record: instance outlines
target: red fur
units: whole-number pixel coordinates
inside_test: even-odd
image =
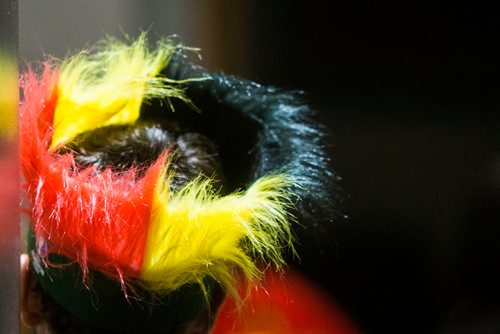
[[[49,150],[52,133],[52,119],[57,100],[57,73],[47,64],[40,80],[31,69],[22,80],[24,99],[20,109],[20,155],[22,172],[25,179],[26,192],[32,208],[32,227],[36,234],[38,242],[47,241],[48,253],[59,253],[79,263],[85,276],[89,267],[99,270],[124,283],[124,277],[137,277],[141,269],[155,184],[168,156],[165,152],[146,172],[143,177],[139,178],[135,169],[119,174],[113,172],[109,169],[99,173],[93,167],[78,171],[72,154],[57,154]]]

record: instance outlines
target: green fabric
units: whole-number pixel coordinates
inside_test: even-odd
[[[28,238],[28,246],[30,251],[32,267],[37,279],[47,294],[51,296],[58,304],[83,321],[95,327],[108,330],[147,331],[174,329],[196,318],[208,307],[206,298],[199,285],[190,285],[163,296],[154,296],[143,290],[138,289],[135,294],[130,293],[127,299],[119,283],[96,271],[89,271],[87,286],[82,282],[82,272],[77,264],[58,254],[49,254],[49,260],[51,264],[62,264],[62,266],[43,266],[36,255],[36,243],[35,238],[30,231]],[[208,278],[206,282],[209,297],[216,286],[216,282]],[[134,296],[141,296],[140,300]]]

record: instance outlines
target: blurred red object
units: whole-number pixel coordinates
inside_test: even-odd
[[[251,297],[238,312],[233,301],[227,299],[223,305],[213,329],[212,334],[222,334],[226,333],[239,334],[290,334],[294,333],[321,334],[360,334],[361,332],[341,308],[337,305],[317,287],[297,272],[291,271],[282,276],[275,273],[267,273],[264,286],[253,291]]]
[[[19,179],[18,150],[17,143],[10,141],[4,141],[0,137],[0,214],[2,218],[0,222],[0,248],[0,253],[2,261],[8,257],[15,258],[15,264],[18,265],[19,259],[19,252],[17,248],[19,236],[19,221],[20,217],[19,200]],[[15,254],[11,253],[14,249]]]

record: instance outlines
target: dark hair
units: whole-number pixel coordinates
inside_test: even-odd
[[[151,121],[139,122],[135,124],[104,127],[87,132],[80,136],[68,147],[76,153],[75,160],[80,167],[96,166],[99,170],[109,167],[116,171],[123,171],[133,167],[143,169],[152,164],[166,148],[170,151],[171,160],[169,168],[173,173],[171,188],[176,189],[201,174],[218,180],[222,177],[217,149],[210,139],[203,135],[182,126],[177,122],[171,120],[167,122]]]

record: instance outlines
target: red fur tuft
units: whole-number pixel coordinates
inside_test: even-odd
[[[50,253],[59,253],[79,263],[85,276],[89,268],[97,269],[124,283],[124,277],[137,277],[141,269],[148,229],[151,206],[155,184],[165,164],[168,153],[164,153],[139,179],[137,170],[133,169],[123,173],[115,173],[108,169],[103,172],[97,172],[93,167],[82,170],[77,169],[72,154],[57,154],[49,150],[52,133],[52,119],[57,100],[57,92],[56,85],[58,74],[47,65],[40,80],[31,69],[22,80],[24,99],[20,109],[20,154],[22,172],[25,179],[25,189],[32,208],[32,227],[39,243],[46,241],[48,249],[44,257]]]

